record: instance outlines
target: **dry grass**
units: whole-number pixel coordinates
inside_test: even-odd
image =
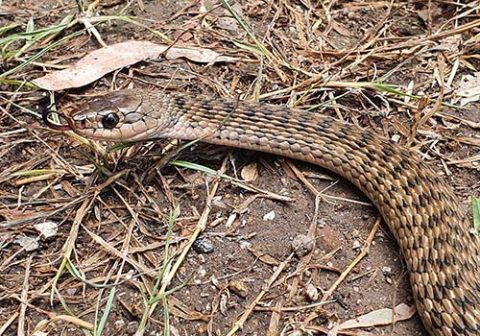
[[[2,49],[0,91],[0,335],[31,335],[41,331],[60,334],[112,335],[118,333],[142,335],[147,330],[176,335],[183,324],[190,334],[239,334],[257,331],[271,336],[298,330],[320,332],[338,320],[331,302],[303,302],[307,282],[321,288],[318,269],[334,275],[323,298],[329,299],[338,278],[348,277],[349,267],[336,267],[329,262],[342,247],[319,257],[315,252],[297,260],[286,249],[283,256],[255,246],[248,247],[242,266],[215,274],[215,266],[198,266],[205,257],[189,253],[193,244],[207,227],[213,241],[248,242],[258,234],[242,232],[246,216],[263,216],[252,207],[270,200],[290,206],[295,198],[285,191],[283,179],[293,180],[312,193],[311,203],[366,204],[349,196],[329,194],[336,178],[321,176],[291,162],[259,158],[261,174],[272,176],[277,184],[264,186],[260,183],[242,181],[243,162],[230,152],[202,146],[192,158],[190,148],[182,150],[182,160],[172,161],[172,155],[160,158],[173,145],[164,143],[111,146],[93,143],[70,134],[55,134],[41,126],[41,108],[55,101],[55,97],[37,91],[30,80],[74,62],[88,50],[132,38],[205,47],[242,60],[234,64],[207,66],[184,61],[145,62],[109,75],[89,87],[71,91],[71,95],[131,86],[150,88],[158,87],[281,104],[318,111],[366,127],[376,128],[379,134],[414,148],[440,169],[463,199],[479,197],[480,125],[477,102],[460,107],[462,76],[480,72],[480,5],[479,1],[425,2],[390,1],[318,2],[305,0],[228,2],[194,1],[167,4],[145,1],[95,1],[85,8],[72,1],[44,1],[39,4],[33,1],[0,3],[0,45]],[[312,214],[304,207],[298,212],[314,219],[307,224],[305,235],[316,239],[320,214],[316,206]],[[51,223],[57,231],[51,238],[40,233],[39,224]],[[248,288],[245,297],[236,300],[233,279]],[[376,236],[373,232],[363,244],[368,248]],[[472,201],[478,222],[478,201]],[[206,297],[193,295],[199,287]],[[251,322],[258,312],[268,312]],[[209,279],[202,278],[201,272],[212,275]],[[251,275],[259,266],[263,271]]]

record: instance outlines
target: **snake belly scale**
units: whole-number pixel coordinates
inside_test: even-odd
[[[309,162],[326,168],[344,177],[366,194],[379,210],[402,250],[410,275],[410,280],[418,312],[428,332],[432,335],[480,335],[480,240],[471,230],[468,219],[452,190],[434,170],[421,160],[415,152],[392,142],[368,130],[319,114],[273,105],[232,101],[219,98],[193,96],[181,93],[152,92],[141,90],[123,90],[65,106],[64,114],[71,130],[88,138],[111,141],[139,141],[159,138],[196,139],[210,143],[265,152]]]

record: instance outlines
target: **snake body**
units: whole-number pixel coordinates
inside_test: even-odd
[[[266,152],[312,163],[326,168],[344,177],[363,191],[377,207],[402,250],[410,275],[411,284],[418,312],[428,332],[432,335],[480,335],[480,257],[479,239],[471,231],[467,217],[452,190],[436,172],[419,158],[415,152],[388,140],[371,131],[326,116],[281,106],[244,102],[238,102],[212,97],[198,97],[180,93],[148,92],[141,90],[122,90],[64,108],[71,130],[88,138],[112,141],[138,141],[158,138],[197,139],[209,143]]]

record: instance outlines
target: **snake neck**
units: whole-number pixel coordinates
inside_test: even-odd
[[[172,125],[161,136],[190,140],[199,139],[205,142],[275,154],[312,163],[328,169],[344,177],[363,191],[378,208],[402,250],[410,275],[413,292],[419,313],[426,327],[432,335],[480,335],[480,284],[479,280],[480,264],[479,259],[480,251],[478,238],[472,234],[459,201],[450,188],[439,176],[412,151],[389,141],[369,130],[365,130],[322,115],[264,104],[238,103],[214,99],[177,95],[164,97],[164,109],[169,111]]]

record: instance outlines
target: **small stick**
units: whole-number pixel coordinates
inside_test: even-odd
[[[371,244],[380,225],[381,217],[379,216],[374,224],[372,229],[363,247],[361,252],[346,269],[342,273],[328,291],[326,291],[322,298],[322,302],[328,300],[329,298],[339,285],[346,277],[351,271],[369,252]]]
[[[243,325],[254,310],[256,306],[268,291],[275,280],[279,277],[281,273],[289,263],[294,255],[292,252],[277,268],[268,281],[268,282],[257,296],[254,301],[252,301],[240,318],[235,322],[231,329],[226,336],[231,336],[235,335],[238,330],[242,329]]]

